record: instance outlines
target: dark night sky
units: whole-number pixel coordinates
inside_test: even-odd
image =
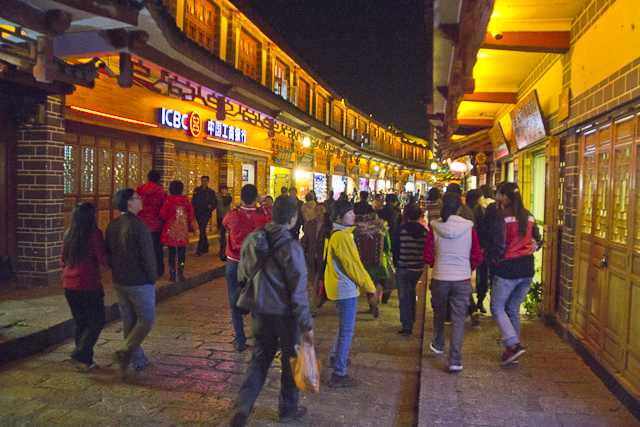
[[[425,96],[426,78],[425,48],[426,40],[424,25],[423,0],[249,0],[247,1],[327,83],[352,105],[386,125],[393,124],[400,129],[417,136],[426,138],[428,134],[426,112],[420,101]]]

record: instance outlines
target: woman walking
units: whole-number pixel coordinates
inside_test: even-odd
[[[356,247],[353,234],[355,217],[352,204],[348,200],[340,199],[332,204],[331,217],[333,228],[325,246],[324,256],[326,260],[326,266],[324,278],[326,291],[328,299],[333,300],[338,317],[338,329],[331,352],[329,366],[333,368],[334,372],[331,377],[331,387],[352,387],[356,385],[355,380],[348,376],[346,370],[348,357],[354,332],[359,287],[363,287],[366,292],[375,294],[368,300],[372,304],[377,304],[378,298],[374,284],[362,263]]]
[[[169,190],[171,196],[166,199],[160,212],[160,218],[165,220],[161,238],[161,243],[168,245],[168,260],[170,271],[170,282],[176,282],[176,252],[178,259],[178,281],[185,281],[184,271],[186,252],[186,247],[189,243],[189,232],[194,230],[195,217],[193,207],[187,196],[182,196],[184,186],[181,181],[175,180],[170,183]]]
[[[492,314],[501,330],[506,349],[503,354],[501,364],[505,365],[516,362],[525,351],[520,342],[520,307],[530,289],[535,271],[533,253],[542,246],[542,240],[535,219],[524,207],[518,186],[513,183],[505,183],[500,187],[496,197],[502,207],[496,222],[496,231],[493,235],[493,242],[491,255],[492,269],[494,280],[492,287],[490,307]]]
[[[70,226],[64,236],[61,257],[61,265],[63,269],[62,278],[65,296],[69,305],[76,326],[75,337],[75,348],[71,355],[72,360],[76,363],[77,371],[86,372],[96,366],[93,362],[93,348],[105,323],[104,295],[99,268],[99,264],[107,265],[109,262],[102,233],[96,223],[96,211],[94,205],[90,203],[83,203],[74,207]]]
[[[465,219],[455,214],[462,204],[461,197],[455,193],[446,193],[442,201],[441,219],[431,222],[432,228],[428,235],[424,252],[424,260],[433,270],[430,288],[432,295],[431,301],[434,313],[433,324],[433,340],[430,346],[431,351],[436,354],[443,354],[445,342],[444,331],[445,318],[448,300],[451,310],[451,317],[452,327],[449,354],[449,370],[454,372],[463,370],[461,351],[464,337],[464,324],[473,288],[471,284],[471,273],[482,261],[482,255],[477,235],[473,226],[473,222]]]

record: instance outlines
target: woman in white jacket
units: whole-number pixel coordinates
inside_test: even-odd
[[[434,313],[433,326],[433,340],[430,346],[431,351],[436,354],[443,354],[445,344],[444,329],[447,301],[450,303],[452,328],[449,352],[449,370],[455,372],[463,370],[461,353],[464,336],[464,324],[469,303],[469,299],[473,291],[471,283],[471,273],[482,261],[482,254],[477,235],[472,222],[455,214],[463,203],[459,194],[447,193],[442,200],[441,218],[431,223],[432,231],[428,236],[425,248],[424,257],[425,263],[433,268],[432,277],[430,288],[432,296],[431,301]]]

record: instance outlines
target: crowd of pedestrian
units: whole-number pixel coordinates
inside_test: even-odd
[[[253,184],[243,185],[239,203],[235,206],[226,186],[220,186],[218,195],[209,185],[209,177],[201,176],[201,185],[194,190],[191,200],[185,195],[182,181],[171,181],[168,196],[160,184],[161,174],[151,170],[146,183],[137,188],[120,190],[114,197],[114,206],[122,213],[108,225],[104,239],[96,223],[96,210],[90,202],[77,205],[73,210],[71,224],[64,237],[61,259],[65,294],[76,324],[76,347],[71,356],[79,371],[88,372],[93,366],[93,349],[104,323],[104,292],[101,284],[99,264],[110,264],[121,313],[124,343],[113,355],[118,374],[125,378],[129,364],[139,371],[150,363],[141,347],[155,320],[155,281],[164,274],[163,244],[168,246],[169,281],[186,280],[184,275],[189,233],[200,229],[196,257],[209,252],[207,228],[215,210],[220,242],[219,258],[226,263],[225,274],[234,335],[233,348],[239,353],[252,349],[252,357],[238,396],[231,425],[244,427],[277,350],[281,350],[282,379],[278,415],[282,422],[302,417],[307,409],[298,406],[298,393],[289,364],[297,342],[313,344],[313,318],[325,301],[332,301],[339,323],[329,358],[332,387],[353,387],[358,383],[347,374],[351,344],[354,335],[358,297],[364,292],[374,319],[394,289],[398,290],[400,335],[411,336],[416,318],[416,288],[427,264],[431,269],[431,303],[434,313],[431,352],[438,355],[445,351],[445,325],[450,322],[449,371],[461,371],[465,317],[470,316],[475,325],[486,311],[484,301],[491,287],[491,311],[502,333],[505,347],[501,364],[516,363],[525,351],[520,341],[520,307],[531,286],[534,273],[533,253],[541,247],[541,237],[535,219],[524,207],[517,184],[500,183],[495,194],[489,184],[467,192],[464,198],[459,184],[449,183],[444,197],[436,186],[425,195],[370,194],[363,190],[351,201],[344,192],[334,199],[332,192],[321,202],[312,190],[305,195],[305,203],[298,199],[296,187],[282,187],[279,197],[261,196]],[[248,310],[252,313],[252,346],[247,341],[243,319]],[[476,269],[476,302],[473,297],[472,272]],[[249,301],[250,307],[240,310],[239,300]]]

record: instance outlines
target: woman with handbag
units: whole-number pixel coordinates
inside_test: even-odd
[[[168,260],[170,271],[170,282],[176,282],[176,252],[178,259],[178,280],[185,281],[184,272],[186,253],[186,247],[189,243],[189,232],[194,231],[195,217],[193,207],[187,196],[182,196],[184,186],[181,181],[175,180],[170,183],[169,189],[170,195],[164,202],[159,214],[160,218],[165,221],[161,237],[161,243],[168,245]]]

